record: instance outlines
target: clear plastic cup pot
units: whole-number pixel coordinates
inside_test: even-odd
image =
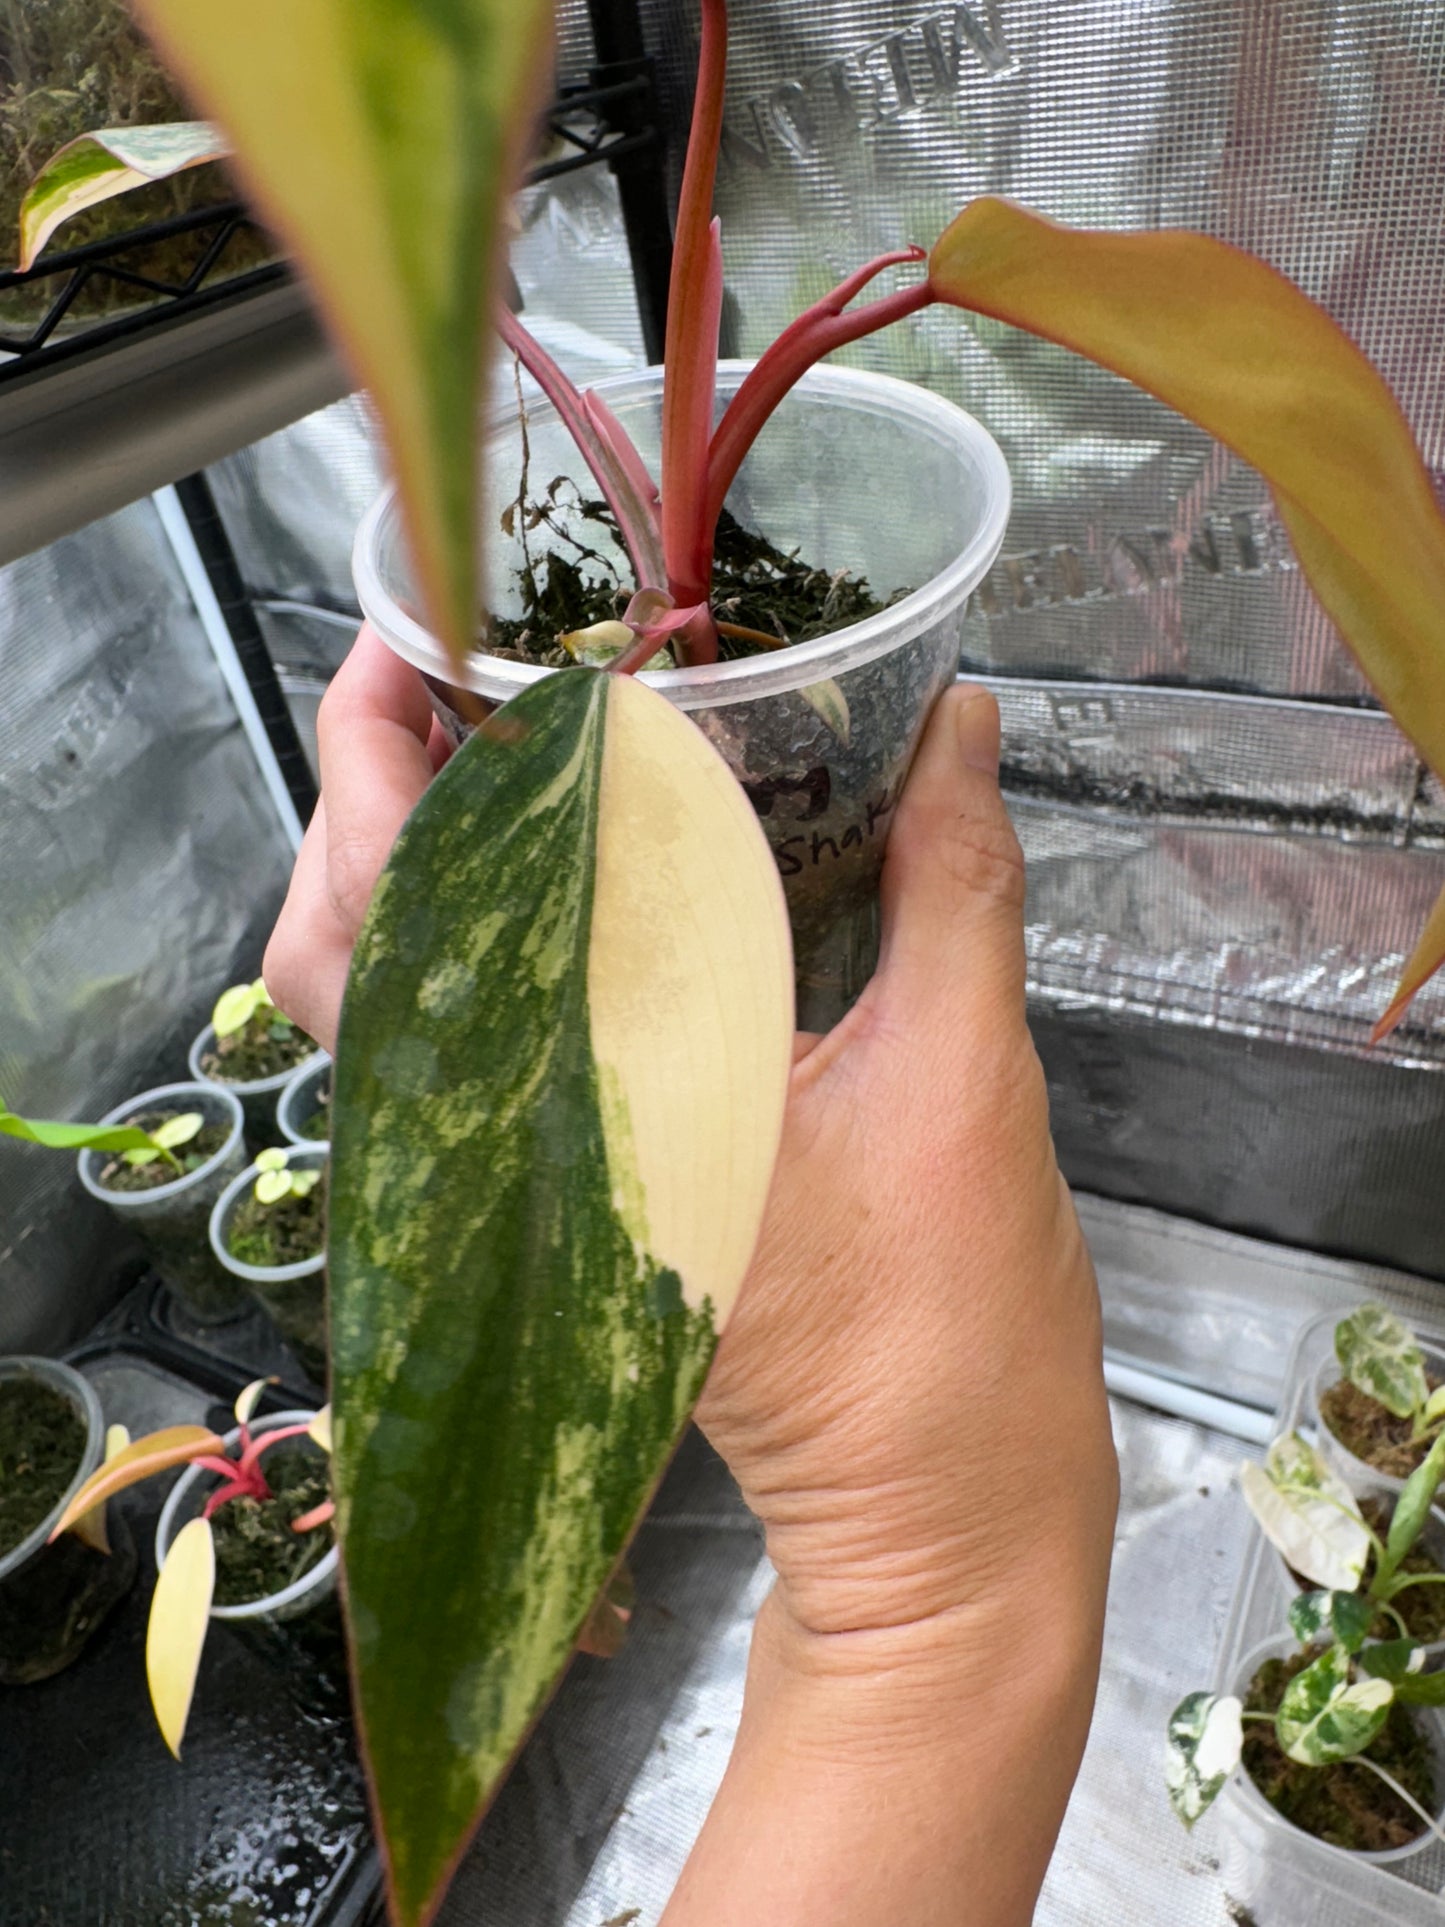
[[[1320,1360],[1310,1380],[1304,1415],[1306,1422],[1313,1425],[1320,1453],[1358,1497],[1375,1495],[1394,1500],[1404,1488],[1405,1478],[1382,1471],[1357,1455],[1338,1438],[1324,1419],[1320,1401],[1329,1388],[1340,1380],[1342,1372],[1332,1350],[1330,1355]],[[1445,1383],[1445,1352],[1425,1338],[1418,1338],[1428,1374]]]
[[[255,1151],[275,1142],[276,1109],[281,1095],[290,1081],[323,1054],[319,1047],[299,1063],[269,1077],[251,1080],[233,1080],[215,1077],[204,1068],[204,1060],[216,1047],[214,1026],[209,1024],[195,1037],[188,1054],[188,1067],[192,1077],[199,1081],[216,1085],[235,1094],[243,1107],[247,1143]]]
[[[241,1103],[232,1091],[214,1082],[175,1083],[148,1090],[116,1107],[101,1120],[104,1124],[123,1124],[148,1113],[201,1111],[206,1123],[226,1126],[226,1142],[203,1166],[173,1181],[144,1190],[124,1191],[102,1185],[100,1177],[113,1154],[82,1151],[77,1164],[82,1184],[142,1240],[155,1267],[192,1316],[202,1323],[222,1323],[245,1313],[249,1300],[232,1275],[214,1259],[208,1235],[209,1218],[216,1198],[246,1162]]]
[[[322,1051],[293,1075],[284,1088],[277,1105],[276,1122],[280,1136],[284,1142],[305,1148],[329,1142],[329,1118],[324,1119],[328,1128],[317,1131],[315,1122],[323,1117],[323,1107],[329,1100],[334,1068],[330,1055]]]
[[[322,1558],[288,1588],[242,1605],[212,1606],[210,1620],[250,1645],[288,1673],[294,1694],[320,1711],[340,1710],[345,1700],[345,1649],[338,1591],[339,1551],[334,1541]],[[216,1474],[193,1465],[176,1481],[158,1520],[155,1543],[156,1569],[162,1569],[171,1544],[184,1525],[200,1514],[207,1498],[219,1482]],[[249,1427],[254,1438],[291,1425],[306,1424],[316,1415],[310,1410],[292,1410],[255,1418]],[[225,1436],[226,1452],[233,1455],[241,1440],[238,1427]],[[320,1455],[320,1449],[302,1436],[287,1444]]]
[[[318,1385],[325,1385],[327,1375],[325,1248],[303,1260],[268,1267],[250,1263],[236,1256],[229,1247],[234,1218],[253,1188],[260,1171],[254,1164],[233,1179],[215,1202],[209,1222],[210,1244],[217,1262],[247,1286],[266,1310],[309,1377]],[[324,1170],[329,1157],[329,1144],[309,1144],[287,1146],[287,1164],[296,1168]]]
[[[862,573],[879,599],[899,597],[879,613],[823,638],[741,660],[647,674],[642,678],[686,711],[717,747],[750,796],[777,858],[793,928],[801,1026],[826,1029],[852,1004],[875,968],[879,941],[878,885],[891,816],[930,708],[957,671],[967,600],[998,554],[1010,510],[1010,483],[1004,458],[986,429],[955,405],[909,383],[857,370],[822,365],[809,373],[765,426],[728,498],[728,507],[743,524],[826,571]],[[465,731],[456,683],[489,705],[501,703],[550,670],[475,652],[458,678],[438,640],[422,624],[394,494],[387,492],[362,521],[353,557],[360,605],[386,643],[426,675],[438,713],[456,741]],[[518,494],[524,461],[516,407],[494,419],[484,441],[484,572],[496,611],[513,615],[522,530],[507,537],[498,515]],[[661,370],[654,369],[596,384],[656,473],[660,438]],[[597,491],[554,409],[542,402],[526,405],[532,485],[570,476],[589,497]],[[727,361],[718,373],[720,406],[737,391],[751,364]],[[604,551],[607,539],[588,523],[586,541]]]
[[[133,1582],[138,1564],[133,1536],[123,1512],[113,1504],[108,1511],[109,1554],[100,1552],[71,1532],[49,1545],[49,1536],[70,1498],[103,1460],[105,1426],[95,1389],[78,1372],[60,1362],[33,1356],[0,1357],[0,1383],[28,1378],[54,1391],[67,1401],[85,1427],[85,1443],[68,1488],[44,1520],[0,1560],[0,1686],[19,1686],[50,1678],[71,1664]]]

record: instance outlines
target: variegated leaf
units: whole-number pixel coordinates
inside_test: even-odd
[[[1264,1468],[1250,1461],[1240,1469],[1241,1491],[1258,1524],[1291,1566],[1315,1586],[1329,1590],[1354,1591],[1360,1583],[1370,1546],[1370,1535],[1349,1489],[1300,1435],[1290,1434],[1271,1443]]]
[[[1428,1394],[1423,1355],[1412,1333],[1398,1317],[1380,1305],[1365,1304],[1336,1325],[1334,1337],[1336,1355],[1347,1380],[1399,1417],[1408,1419],[1425,1404]]]
[[[693,724],[635,680],[575,668],[532,686],[451,758],[402,833],[356,949],[337,1053],[330,1222],[335,1471],[357,1691],[398,1922],[426,1919],[456,1854],[565,1664],[689,1414],[752,1251],[778,1142],[792,1043],[790,943],[776,867],[744,794]]]
[[[1306,1766],[1320,1766],[1351,1757],[1369,1745],[1387,1721],[1395,1692],[1389,1680],[1370,1678],[1351,1683],[1351,1656],[1336,1644],[1288,1682],[1276,1716],[1276,1736],[1288,1757]]]
[[[119,1492],[171,1467],[182,1465],[203,1454],[224,1451],[224,1440],[204,1426],[184,1425],[164,1429],[122,1446],[100,1466],[73,1496],[52,1533],[52,1540],[73,1526],[78,1519]]]
[[[1369,1675],[1389,1681],[1393,1687],[1396,1699],[1407,1704],[1445,1706],[1445,1671],[1425,1672],[1426,1653],[1420,1645],[1407,1638],[1367,1646],[1360,1656],[1360,1667]]]
[[[20,208],[20,267],[31,267],[55,231],[75,214],[117,196],[225,156],[228,146],[215,128],[201,121],[103,129],[79,136],[56,152],[30,184]]]
[[[1178,1705],[1169,1721],[1166,1758],[1166,1784],[1172,1809],[1186,1826],[1191,1828],[1212,1803],[1239,1762],[1242,1746],[1241,1700],[1233,1696],[1219,1697],[1207,1692],[1194,1692]]]
[[[836,679],[829,679],[802,687],[799,693],[845,748],[849,745],[851,738],[851,715],[846,696]]]
[[[1291,1603],[1288,1615],[1291,1630],[1302,1645],[1307,1646],[1322,1640],[1339,1643],[1350,1653],[1358,1653],[1365,1640],[1378,1608],[1372,1601],[1357,1593],[1345,1591],[1313,1591],[1299,1594]]]

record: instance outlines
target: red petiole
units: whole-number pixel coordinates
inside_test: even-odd
[[[203,1515],[208,1521],[222,1506],[240,1498],[250,1498],[260,1502],[273,1496],[261,1468],[261,1456],[282,1441],[310,1433],[306,1423],[276,1429],[254,1437],[248,1425],[243,1423],[240,1428],[240,1452],[236,1459],[213,1455],[199,1456],[192,1462],[217,1474],[225,1483],[209,1496],[203,1508]]]
[[[638,574],[640,595],[656,594],[666,582],[665,608],[649,602],[645,620],[634,616],[640,596],[624,618],[637,640],[608,664],[612,672],[630,673],[644,666],[668,638],[684,665],[717,660],[719,628],[709,609],[716,527],[729,490],[758,434],[793,386],[823,356],[922,310],[937,299],[928,280],[852,310],[848,304],[888,267],[923,264],[927,252],[915,245],[892,251],[863,266],[805,312],[763,353],[713,430],[723,278],[720,227],[711,212],[722,129],[727,53],[727,0],[702,0],[702,41],[694,108],[677,216],[664,361],[661,492],[622,425],[596,394],[581,392],[509,311],[499,315],[500,334],[557,409],[609,503]]]

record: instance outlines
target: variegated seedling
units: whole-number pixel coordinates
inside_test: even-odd
[[[1431,1390],[1423,1351],[1407,1325],[1387,1308],[1372,1303],[1361,1306],[1334,1327],[1334,1348],[1344,1376],[1357,1390],[1384,1407],[1393,1416],[1410,1421],[1410,1442],[1413,1446],[1438,1436],[1445,1427],[1445,1383]]]
[[[1187,1827],[1208,1809],[1240,1762],[1246,1722],[1272,1723],[1281,1751],[1298,1766],[1320,1768],[1353,1758],[1388,1783],[1429,1828],[1436,1822],[1383,1767],[1363,1755],[1387,1722],[1393,1704],[1445,1706],[1445,1672],[1424,1672],[1426,1649],[1409,1635],[1394,1603],[1411,1586],[1445,1584],[1445,1573],[1403,1573],[1402,1563],[1418,1541],[1445,1471],[1445,1438],[1440,1439],[1404,1487],[1383,1540],[1363,1517],[1353,1494],[1305,1439],[1295,1432],[1273,1441],[1262,1467],[1251,1462],[1240,1473],[1244,1497],[1262,1530],[1295,1572],[1314,1583],[1315,1590],[1301,1591],[1288,1610],[1289,1630],[1303,1649],[1324,1648],[1292,1676],[1274,1712],[1246,1712],[1239,1697],[1199,1691],[1186,1696],[1169,1719],[1165,1780],[1172,1807]],[[1382,1618],[1395,1624],[1400,1637],[1372,1640],[1370,1632]]]
[[[255,1161],[258,1174],[253,1189],[255,1200],[263,1206],[272,1206],[289,1197],[305,1198],[323,1178],[319,1168],[291,1167],[286,1149],[273,1146],[260,1152]]]
[[[95,1125],[28,1119],[0,1106],[0,1133],[49,1148],[71,1151],[95,1150],[118,1153],[126,1164],[141,1167],[164,1159],[180,1176],[187,1166],[177,1154],[196,1139],[206,1124],[202,1112],[186,1112],[168,1118],[152,1131],[133,1125]]]
[[[183,1526],[173,1540],[157,1578],[148,1625],[146,1659],[150,1697],[160,1730],[171,1753],[177,1758],[188,1719],[212,1604],[216,1566],[211,1521],[221,1508],[239,1501],[267,1501],[273,1496],[262,1465],[265,1456],[286,1441],[305,1436],[329,1455],[331,1448],[330,1410],[326,1407],[307,1421],[255,1433],[251,1421],[270,1380],[260,1378],[244,1388],[234,1405],[239,1434],[231,1449],[220,1435],[204,1426],[179,1424],[131,1441],[119,1438],[103,1464],[74,1494],[51,1534],[51,1541],[72,1530],[94,1542],[94,1521],[103,1518],[105,1504],[118,1493],[153,1476],[190,1464],[214,1473],[222,1482],[207,1496],[200,1515]],[[329,1499],[292,1521],[292,1531],[303,1535],[328,1528],[335,1510]]]

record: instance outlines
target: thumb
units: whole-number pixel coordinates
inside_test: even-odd
[[[882,878],[883,940],[877,992],[885,1007],[957,1009],[960,1023],[1023,1026],[1025,990],[1023,915],[1025,889],[1024,859],[999,789],[1000,719],[995,698],[977,685],[960,684],[944,693],[929,720],[892,826]]]

